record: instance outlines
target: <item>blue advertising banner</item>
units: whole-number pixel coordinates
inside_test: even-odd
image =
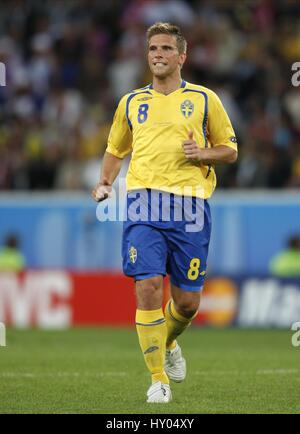
[[[300,321],[300,279],[280,279],[269,276],[254,277],[256,276],[249,276],[209,277],[206,283],[200,307],[199,322],[203,324],[214,326],[262,327],[291,328],[292,324]]]
[[[104,270],[121,271],[121,253],[122,221],[98,221],[96,213],[97,206],[87,194],[34,194],[0,195],[0,245],[3,245],[6,236],[12,232],[20,236],[22,250],[29,268],[51,268],[56,267],[75,270]],[[293,234],[300,233],[300,194],[294,194],[251,193],[237,193],[215,194],[210,202],[212,217],[212,233],[208,261],[209,273],[253,274],[267,273],[270,259],[281,250],[285,248],[288,238]],[[114,214],[119,215],[118,209]]]

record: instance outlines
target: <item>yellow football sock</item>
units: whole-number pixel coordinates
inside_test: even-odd
[[[152,378],[152,382],[160,381],[165,384],[169,384],[169,380],[164,369],[166,345],[167,330],[164,315],[162,309],[152,310],[141,310],[137,309],[136,314],[136,325],[140,346],[142,350],[147,367],[151,374]]]
[[[173,300],[171,298],[166,305],[165,310],[165,315],[167,330],[167,334],[166,347],[169,351],[176,347],[176,339],[191,323],[193,319],[197,316],[198,312],[195,313],[192,318],[187,318],[181,315],[176,311]]]

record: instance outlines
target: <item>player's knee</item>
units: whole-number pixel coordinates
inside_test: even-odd
[[[191,300],[185,299],[187,300],[179,300],[176,306],[175,306],[178,313],[186,318],[191,318],[195,315],[199,308],[199,300]]]
[[[161,284],[161,280],[154,277],[155,278],[143,279],[145,280],[136,281],[136,286],[139,291],[150,293],[154,293],[157,291],[161,290],[162,285]]]
[[[136,289],[138,306],[140,309],[144,309],[148,310],[160,308],[162,303],[163,291],[163,287],[161,279],[155,278],[146,279],[141,281],[136,281]]]

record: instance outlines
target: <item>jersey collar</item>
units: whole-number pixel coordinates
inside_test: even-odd
[[[185,88],[186,86],[186,81],[182,79],[181,85],[180,85],[179,89],[182,88]],[[151,83],[148,88],[154,90],[153,88],[153,84]],[[176,92],[176,90],[178,90],[177,88],[174,92]],[[173,93],[172,91],[171,94]],[[166,96],[168,96],[167,94]]]

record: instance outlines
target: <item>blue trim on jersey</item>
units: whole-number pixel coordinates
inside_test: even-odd
[[[186,81],[182,79],[182,81],[180,87],[181,88],[185,88],[186,84]],[[153,89],[153,84],[152,82],[149,86],[149,89]]]
[[[208,146],[207,133],[207,129],[208,111],[208,97],[206,93],[205,92],[192,89],[185,89],[182,93],[190,92],[194,92],[199,93],[203,95],[205,100],[204,115],[202,124],[202,128],[205,141],[205,148],[209,147]]]
[[[194,92],[202,94],[204,96],[205,102],[204,115],[202,125],[203,134],[205,139],[205,148],[209,147],[208,146],[207,134],[207,130],[208,110],[208,97],[206,93],[205,92],[192,89],[187,89],[183,91],[183,93],[186,92],[191,91],[189,92]],[[212,166],[210,164],[208,167],[208,171],[206,175],[206,179],[208,177],[211,171]]]
[[[126,116],[127,120],[130,130],[132,130],[132,124],[129,118],[129,104],[132,98],[138,95],[145,94],[145,93],[148,94],[152,95],[150,91],[141,91],[143,92],[139,92],[130,94],[126,102]]]

